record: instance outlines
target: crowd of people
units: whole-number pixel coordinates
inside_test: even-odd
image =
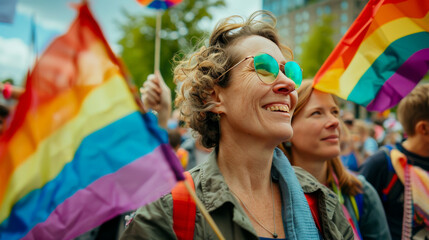
[[[2,103],[0,100],[0,136],[2,135],[6,128],[8,124],[7,125],[7,120],[11,112],[12,107],[14,106],[16,102],[25,90],[22,87],[16,86],[8,82],[0,82],[0,96],[2,96]]]
[[[294,80],[294,76],[289,76],[284,63],[292,60],[290,52],[284,51],[284,46],[279,43],[274,28],[252,18],[241,23],[233,22],[232,18],[226,19],[218,25],[209,40],[209,45],[192,54],[175,68],[175,81],[179,84],[176,111],[180,111],[180,118],[175,118],[190,127],[187,134],[182,134],[182,148],[187,149],[188,142],[192,142],[190,153],[200,144],[209,157],[190,161],[190,166],[183,165],[185,170],[189,170],[194,180],[197,194],[204,202],[228,239],[271,239],[279,237],[310,239],[402,239],[408,230],[408,239],[425,239],[429,238],[427,207],[418,206],[411,225],[403,226],[404,214],[404,177],[394,178],[395,171],[389,168],[390,151],[395,148],[406,156],[410,165],[419,167],[428,173],[429,164],[429,87],[426,83],[419,86],[399,104],[397,112],[398,120],[392,114],[387,117],[373,120],[356,119],[354,113],[340,109],[335,96],[312,89],[311,81],[305,81],[291,89],[283,78]],[[123,235],[123,239],[144,237],[169,238],[174,236],[171,194],[152,204],[139,209],[135,218]],[[306,221],[310,215],[316,226],[317,237],[313,231],[299,232],[300,228],[292,225],[295,231],[290,230],[294,212]],[[214,237],[197,210],[194,239]],[[281,174],[288,166],[279,166],[279,148],[293,167],[294,182]],[[292,184],[298,180],[302,190],[296,200],[290,197],[282,178]],[[271,68],[260,70],[260,52],[267,54],[264,65]],[[301,199],[307,200],[306,212],[299,208]],[[277,122],[276,115],[283,117],[283,126]],[[154,97],[142,95],[143,102],[157,102],[144,99]],[[208,196],[213,194],[220,196],[220,202]],[[244,223],[233,220],[244,215]],[[420,180],[428,185],[427,175]],[[173,128],[182,128],[181,124],[172,124]],[[272,143],[281,140],[273,150]],[[231,204],[228,211],[221,206]],[[271,66],[271,56],[277,63]],[[272,73],[277,71],[278,63],[280,70],[277,75]],[[253,82],[256,76],[260,82]],[[207,181],[215,186],[207,186]],[[305,226],[311,229],[314,225]],[[299,98],[294,97],[296,91]],[[157,108],[149,104],[149,108]]]
[[[191,52],[178,62],[174,72],[174,80],[178,87],[174,111],[171,100],[171,92],[158,71],[150,75],[141,89],[142,100],[145,111],[155,111],[160,125],[168,130],[170,143],[183,167],[191,175],[197,196],[203,203],[225,239],[429,239],[429,233],[429,192],[429,84],[420,84],[400,102],[396,112],[398,120],[390,117],[372,122],[356,119],[352,112],[341,110],[335,96],[313,89],[311,80],[302,81],[301,69],[293,60],[292,50],[282,44],[275,28],[276,17],[265,11],[257,11],[247,19],[229,17],[218,23],[205,46]],[[177,239],[178,233],[175,224],[177,217],[173,215],[175,199],[171,193],[137,210],[121,235],[121,239]],[[216,239],[216,234],[198,208],[191,222],[193,239]],[[8,110],[0,107],[0,133]]]

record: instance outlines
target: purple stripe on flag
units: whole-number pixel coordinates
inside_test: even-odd
[[[416,52],[399,67],[394,75],[391,76],[383,85],[380,89],[376,96],[366,108],[370,111],[382,111],[394,107],[403,98],[412,91],[412,90],[426,74],[429,68],[429,49],[423,49]]]
[[[87,230],[97,227],[105,221],[125,212],[136,209],[144,205],[156,200],[165,194],[169,193],[176,183],[176,177],[164,155],[166,150],[165,146],[160,145],[152,152],[123,167],[114,173],[102,177],[84,189],[78,191],[72,196],[59,205],[51,214],[45,222],[37,224],[23,239],[71,239],[83,234]],[[64,222],[63,216],[68,216],[68,221]]]
[[[177,157],[169,144],[162,144],[161,146],[162,150],[165,155],[171,169],[175,174],[177,180],[180,181],[185,180],[185,178],[183,174],[183,168],[181,165],[179,160],[177,160]],[[158,119],[151,113],[147,113],[142,116],[146,119],[146,121],[152,123],[147,125],[150,132],[154,133],[158,133],[161,129],[158,124],[157,125]],[[158,139],[162,142],[168,142],[168,140]],[[154,134],[154,136],[159,136],[159,134]],[[176,159],[176,161],[173,160]]]

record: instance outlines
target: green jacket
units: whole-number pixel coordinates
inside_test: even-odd
[[[305,194],[306,193],[312,193],[316,192],[318,196],[319,200],[319,213],[322,221],[321,226],[322,224],[323,235],[325,239],[354,239],[353,231],[351,227],[345,217],[342,210],[341,206],[335,193],[328,188],[321,184],[310,174],[303,169],[295,166],[295,172],[298,179]]]
[[[240,239],[259,240],[259,239],[247,215],[239,203],[229,190],[227,185],[218,167],[216,160],[215,150],[206,162],[201,164],[190,171],[193,178],[197,195],[216,223],[226,239]],[[172,197],[170,193],[155,202],[141,208],[137,212],[133,220],[126,229],[121,239],[177,239],[173,230],[172,209]],[[317,180],[308,173],[299,168],[295,168],[296,174],[304,191],[313,192],[319,192],[319,198],[323,232],[325,239],[353,239],[353,233],[351,228],[344,216],[338,201],[336,195],[327,188],[317,182]],[[194,239],[217,239],[216,235],[197,208]],[[272,176],[274,181],[278,181],[279,175],[275,168],[275,164],[273,164]],[[273,163],[281,160],[276,159],[279,154],[280,150],[276,149],[276,154],[274,156]],[[285,226],[286,225],[285,216],[284,206],[282,206],[282,213]],[[283,156],[282,161],[287,160]],[[285,191],[281,186],[281,191]]]

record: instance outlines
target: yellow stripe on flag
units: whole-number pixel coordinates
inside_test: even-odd
[[[37,150],[18,167],[7,182],[3,182],[6,187],[6,191],[0,207],[0,222],[6,219],[10,213],[12,206],[20,199],[33,190],[42,187],[48,182],[57,176],[64,166],[71,161],[82,140],[88,135],[97,130],[102,128],[107,125],[138,110],[138,108],[122,76],[116,75],[99,87],[93,90],[86,98],[83,103],[77,116],[39,144]]]
[[[322,91],[334,94],[346,100],[360,79],[371,66],[374,62],[386,49],[391,43],[399,39],[408,35],[429,30],[427,23],[429,20],[429,13],[423,18],[401,18],[387,23],[376,30],[360,45],[358,50],[349,64],[345,69],[343,68],[342,59],[338,58],[335,63],[320,79],[316,85],[315,88]]]
[[[368,38],[361,44],[357,52],[339,80],[338,96],[347,100],[347,98],[360,79],[371,66],[374,62],[386,49],[393,42],[401,38],[418,32],[429,31],[429,26],[424,26],[429,20],[429,12],[424,18],[420,19],[401,18],[390,22],[382,26],[378,29]]]

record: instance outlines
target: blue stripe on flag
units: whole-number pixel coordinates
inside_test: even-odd
[[[21,199],[15,204],[9,217],[3,221],[0,226],[0,233],[7,231],[8,231],[8,240],[12,237],[21,238],[32,228],[37,224],[45,221],[56,207],[79,190],[84,188],[101,177],[114,172],[137,159],[151,152],[162,143],[168,143],[168,137],[165,131],[158,130],[156,118],[150,114],[143,115],[139,112],[135,112],[126,116],[87,136],[81,143],[72,161],[65,165],[63,169],[56,177],[46,184],[40,189],[34,190]],[[6,239],[4,235],[0,234],[0,239]]]

